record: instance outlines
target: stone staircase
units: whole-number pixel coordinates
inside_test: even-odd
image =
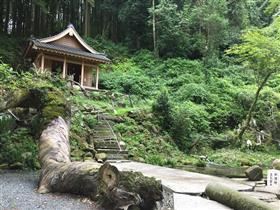
[[[126,149],[125,150],[125,145],[122,145],[119,141],[111,126],[110,122],[105,119],[100,118],[98,119],[98,123],[94,128],[93,140],[94,142],[94,147],[98,154],[99,153],[105,153],[107,156],[107,160],[124,160],[128,158],[128,153]]]

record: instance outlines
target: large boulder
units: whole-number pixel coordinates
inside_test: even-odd
[[[272,165],[273,169],[280,170],[280,159],[275,159],[272,163]]]
[[[258,181],[262,180],[263,176],[263,172],[262,168],[256,165],[254,166],[253,166],[249,168],[245,171],[246,177],[251,181]]]

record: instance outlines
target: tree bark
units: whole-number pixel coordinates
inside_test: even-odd
[[[252,210],[274,210],[278,209],[265,202],[246,195],[239,193],[241,192],[235,191],[220,184],[216,183],[211,183],[207,185],[205,193],[209,198],[225,205],[233,209]]]
[[[254,112],[259,96],[261,91],[267,82],[269,78],[271,75],[271,73],[268,73],[265,77],[263,81],[261,83],[256,92],[255,97],[253,103],[252,103],[247,115],[245,123],[241,128],[241,129],[238,135],[238,139],[241,141],[245,132],[248,128],[250,124],[250,122],[252,118],[253,110]]]
[[[3,10],[4,0],[0,0],[0,29],[1,31],[0,32],[4,32],[3,15],[4,9]]]
[[[153,40],[154,50],[154,54],[157,58],[159,55],[157,42],[156,29],[156,21],[155,6],[155,0],[152,0],[152,8],[153,12],[152,17],[153,33]]]
[[[10,1],[8,0],[6,0],[6,9],[5,14],[6,12],[5,17],[4,29],[5,28],[4,30],[7,34],[9,32],[9,28],[7,27],[9,27],[10,13]]]
[[[60,116],[56,119],[54,119],[42,133],[39,144],[39,155],[40,163],[42,168],[39,181],[39,187],[38,192],[41,193],[57,192],[78,194],[88,196],[94,200],[100,200],[99,195],[104,199],[113,200],[116,208],[129,205],[139,205],[141,200],[139,195],[122,190],[118,188],[120,178],[120,174],[117,168],[107,163],[103,165],[95,162],[71,162],[70,157],[70,147],[68,137],[68,125]]]

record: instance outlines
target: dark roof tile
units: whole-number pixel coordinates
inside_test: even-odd
[[[32,40],[31,40],[36,47],[47,50],[57,51],[74,56],[80,56],[85,57],[89,59],[92,59],[106,63],[110,62],[110,59],[107,58],[105,54],[101,53],[94,53],[87,52],[77,49],[69,47],[62,45],[53,44],[45,43],[39,41],[35,39],[34,39]]]

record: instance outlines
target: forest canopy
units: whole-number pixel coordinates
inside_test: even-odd
[[[235,1],[227,0],[146,0],[139,1],[131,0],[121,0],[119,1],[108,0],[0,0],[0,31],[5,34],[15,37],[29,37],[32,35],[36,37],[43,37],[55,34],[61,31],[71,22],[81,34],[85,36],[96,37],[111,40],[116,43],[122,43],[126,45],[133,51],[144,48],[157,51],[161,56],[170,57],[182,56],[192,58],[200,58],[205,57],[207,62],[214,56],[218,55],[231,44],[236,42],[239,38],[240,32],[250,26],[260,27],[268,24],[273,16],[277,15],[279,10],[279,4],[277,0],[269,2],[264,0],[239,0]]]

